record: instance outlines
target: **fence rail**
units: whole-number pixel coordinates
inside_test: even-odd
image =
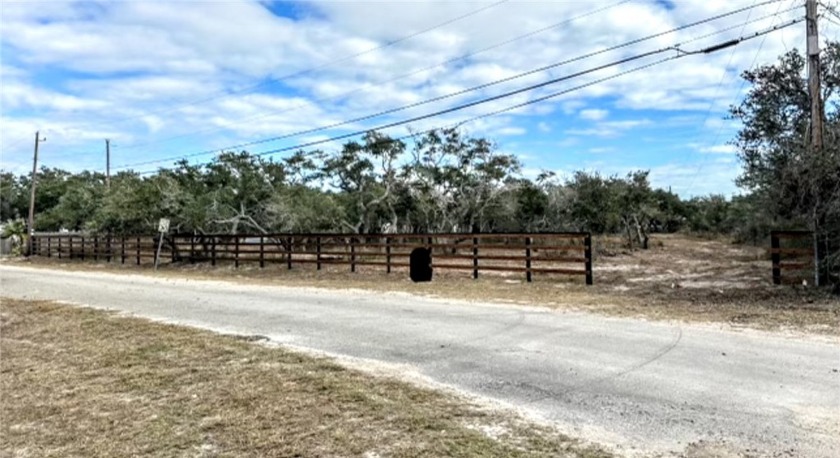
[[[785,283],[798,283],[812,276],[814,267],[814,258],[815,254],[812,242],[813,233],[809,231],[771,231],[771,246],[770,251],[772,263],[772,275],[773,283],[777,285]],[[784,239],[790,246],[781,246]],[[803,244],[810,244],[806,248]]]
[[[232,263],[237,267],[245,263],[258,264],[262,268],[269,264],[280,264],[291,270],[294,265],[303,266],[315,265],[316,271],[328,266],[349,266],[351,273],[360,267],[384,268],[387,273],[408,267],[411,250],[420,247],[428,249],[432,252],[432,268],[437,270],[472,271],[472,278],[478,278],[480,272],[523,273],[527,282],[531,282],[534,275],[549,275],[554,274],[582,276],[586,284],[593,284],[591,234],[575,233],[423,234],[260,234],[255,235],[205,234],[179,234],[165,236],[160,262],[177,263]],[[34,255],[64,259],[97,260],[141,265],[154,262],[158,236],[119,236],[80,234],[35,234],[32,239]]]

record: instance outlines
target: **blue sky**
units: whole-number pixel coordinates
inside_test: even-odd
[[[104,170],[104,138],[111,138],[113,171],[128,165],[138,172],[172,165],[173,158],[189,154],[193,162],[209,161],[220,149],[327,125],[466,89],[754,4],[764,0],[508,1],[499,2],[347,1],[309,2],[196,1],[90,2],[32,1],[3,2],[0,53],[0,147],[3,169],[25,174],[30,167],[34,132],[39,129],[48,141],[41,144],[41,164],[52,167]],[[756,65],[770,63],[788,49],[804,47],[804,23],[712,54],[687,57],[587,87],[525,108],[464,124],[466,132],[495,140],[500,150],[518,155],[524,164],[523,175],[533,177],[544,168],[565,177],[579,169],[619,175],[635,169],[650,169],[653,183],[686,196],[738,192],[733,182],[739,171],[736,153],[728,144],[738,127],[725,119],[726,107],[737,102],[746,90],[737,74]],[[682,43],[685,50],[696,50],[803,16],[802,0],[781,0],[729,17],[460,96],[377,118],[315,133],[252,145],[247,150],[258,153],[386,124],[524,87],[641,53]],[[670,52],[410,125],[416,131],[447,125],[590,82],[674,54]],[[822,21],[823,36],[837,40],[839,26]],[[408,133],[407,125],[385,131],[397,137]],[[340,146],[329,142],[318,147],[329,150]]]

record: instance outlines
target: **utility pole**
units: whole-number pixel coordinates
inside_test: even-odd
[[[808,61],[808,84],[811,103],[811,142],[813,150],[817,152],[821,150],[823,145],[823,126],[824,112],[821,93],[820,55],[817,8],[817,0],[806,0],[807,53]]]
[[[109,139],[105,139],[106,147],[106,187],[109,191],[110,189],[110,141]]]
[[[808,83],[811,111],[811,142],[810,146],[812,155],[823,154],[823,131],[824,109],[821,94],[820,56],[818,22],[817,0],[806,0],[806,13],[807,41],[806,45],[808,64]],[[819,241],[821,225],[815,209],[813,216],[814,284],[820,287],[822,276],[820,270],[820,262],[824,254],[822,248],[824,247]]]
[[[33,254],[33,249],[32,236],[34,232],[34,215],[35,199],[37,175],[37,167],[39,143],[46,140],[46,138],[41,138],[39,131],[36,130],[35,137],[32,175],[31,180],[31,191],[30,200],[27,229],[28,231],[28,249],[27,251],[30,256]]]

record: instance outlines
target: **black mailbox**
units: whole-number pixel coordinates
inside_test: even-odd
[[[433,270],[431,266],[431,249],[419,247],[413,250],[410,255],[410,277],[413,282],[428,282],[432,280]]]

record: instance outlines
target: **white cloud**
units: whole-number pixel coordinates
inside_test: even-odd
[[[737,153],[737,149],[734,145],[728,144],[723,144],[721,145],[708,146],[697,148],[701,153],[716,154],[724,154],[731,155]]]
[[[108,136],[139,157],[162,157],[305,130],[455,92],[611,46],[735,8],[724,0],[675,2],[671,11],[653,2],[631,2],[558,27],[545,29],[562,20],[597,8],[592,2],[507,2],[391,46],[369,51],[487,5],[465,2],[358,2],[324,1],[296,4],[238,0],[205,3],[129,1],[100,3],[65,1],[4,3],[0,39],[5,53],[0,67],[2,112],[1,139],[31,136],[36,129],[53,129],[53,148],[84,154],[99,150],[102,137]],[[754,62],[770,62],[793,43],[801,43],[804,27],[796,27],[716,53],[693,57],[614,79],[535,105],[466,125],[469,132],[488,136],[517,135],[523,149],[530,149],[525,132],[537,130],[559,148],[577,146],[581,152],[602,147],[588,144],[587,136],[638,139],[637,131],[653,138],[689,129],[702,140],[722,136],[705,147],[725,142],[735,123],[720,120],[727,106],[744,92],[736,75]],[[383,117],[313,134],[320,137],[423,114],[576,72],[642,52],[691,39],[746,20],[746,13],[511,81]],[[632,63],[437,118],[411,123],[416,130],[446,125],[626,70]],[[25,163],[26,152],[3,148],[3,163]],[[685,46],[694,49],[735,37],[741,29]],[[649,111],[667,112],[676,121],[651,123]],[[778,5],[765,5],[750,13],[751,19],[773,13]],[[541,28],[547,30],[507,45],[495,45]],[[305,141],[303,137],[268,144],[274,147]],[[746,33],[772,24],[769,20],[747,27]],[[293,8],[292,14],[278,15],[270,10]],[[466,60],[450,61],[461,55],[480,51]],[[581,118],[593,124],[581,126],[569,122]],[[405,126],[389,131],[404,135]],[[150,148],[130,148],[145,142]],[[422,70],[442,61],[446,65]]]
[[[608,116],[609,112],[608,110],[600,109],[584,109],[578,114],[582,119],[598,121],[605,119]]]
[[[523,135],[528,132],[525,128],[517,127],[506,127],[497,130],[496,133],[497,135],[506,136],[510,136]]]
[[[626,131],[634,129],[653,125],[652,121],[645,119],[638,120],[607,121],[596,123],[594,127],[585,129],[570,129],[566,131],[567,134],[581,136],[612,137],[616,137],[621,135]]]

